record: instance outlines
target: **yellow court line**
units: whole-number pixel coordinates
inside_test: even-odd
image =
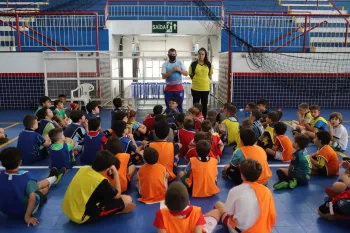
[[[4,130],[8,129],[20,124],[21,123],[13,123],[13,124],[9,126],[4,128]]]
[[[0,148],[2,148],[10,144],[18,139],[18,136],[16,136],[16,137],[11,139],[7,142],[1,145],[0,144]]]
[[[291,122],[289,121],[284,121],[284,123],[290,127],[292,127]]]
[[[341,152],[337,151],[336,153],[341,156],[344,157],[349,157]]]
[[[0,122],[0,124],[13,124],[17,123],[20,124],[22,122]]]

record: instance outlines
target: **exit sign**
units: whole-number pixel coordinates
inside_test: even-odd
[[[177,21],[152,21],[152,33],[177,33],[178,28],[178,24]]]

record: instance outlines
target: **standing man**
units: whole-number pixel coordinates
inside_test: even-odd
[[[163,63],[162,68],[162,77],[166,82],[166,86],[164,92],[165,102],[168,109],[169,107],[169,102],[174,98],[178,100],[178,108],[180,112],[183,112],[182,106],[184,97],[184,89],[182,83],[182,75],[187,76],[188,76],[188,73],[184,64],[182,61],[176,59],[177,54],[175,49],[171,48],[168,52],[168,56],[169,60]]]

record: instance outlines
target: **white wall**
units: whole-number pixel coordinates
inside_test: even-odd
[[[45,73],[44,64],[44,53],[36,52],[31,53],[9,52],[2,52],[0,55],[0,73]],[[51,59],[47,60],[47,72],[77,72],[77,68],[76,53],[63,53],[59,52],[57,53],[53,53],[51,54],[59,57],[63,57],[66,59]],[[86,60],[79,57],[80,68],[80,72],[96,72],[96,60]]]
[[[7,52],[1,52],[0,55],[0,72],[3,73],[43,73],[44,71],[43,61],[42,57],[42,53],[27,53]]]

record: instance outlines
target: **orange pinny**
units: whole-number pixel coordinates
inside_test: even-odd
[[[323,165],[324,161],[323,163],[322,158],[325,162],[325,165],[327,169],[327,172],[328,176],[338,176],[339,174],[339,160],[337,155],[333,148],[328,145],[327,145],[323,147],[317,152],[317,160],[320,165]]]
[[[280,136],[276,136],[276,138],[275,143],[278,139],[280,145],[282,148],[282,158],[284,162],[289,162],[291,161],[294,149],[293,148],[292,142],[289,138],[288,136],[284,135],[278,135]]]
[[[128,184],[131,178],[129,173],[128,172],[128,167],[130,156],[130,154],[126,153],[120,153],[115,156],[117,157],[120,162],[120,169],[119,167],[118,172],[121,188],[121,192],[125,192],[127,190],[128,186]],[[107,178],[110,184],[114,187],[114,179],[111,177],[107,175],[105,177]]]
[[[146,203],[151,203],[158,202],[164,200],[167,188],[166,169],[163,165],[157,163],[152,165],[150,164],[144,164],[140,169],[138,173],[139,181],[139,192],[142,197],[137,200]]]
[[[176,178],[176,176],[173,171],[174,165],[174,144],[171,142],[165,142],[162,141],[158,142],[153,142],[149,144],[149,147],[157,150],[159,155],[158,162],[160,164],[161,164],[166,167],[167,171],[169,174],[169,178],[168,180],[170,181]]]
[[[218,173],[217,166],[218,162],[215,158],[210,158],[209,161],[205,162],[201,162],[198,158],[192,158],[190,159],[191,167],[191,171],[193,178],[193,185],[192,196],[195,197],[208,197],[220,192],[220,190],[217,186],[216,184],[216,180]]]
[[[245,231],[242,231],[242,233],[270,233],[272,230],[276,221],[276,212],[273,198],[271,192],[268,188],[263,185],[253,182],[243,182],[249,184],[254,191],[256,195],[261,211],[259,218],[257,220],[252,227]],[[237,227],[234,221],[233,216],[230,216],[229,223],[233,229]]]
[[[201,208],[199,207],[193,206],[189,208],[193,208],[190,214],[187,218],[181,219],[171,214],[169,209],[163,208],[165,209],[161,209],[164,225],[166,229],[166,232],[171,233],[193,233],[193,231],[202,213],[201,212]]]
[[[270,177],[272,177],[272,173],[268,165],[267,158],[267,156],[265,150],[258,146],[254,145],[252,146],[242,146],[240,149],[246,159],[252,159],[258,161],[262,167],[262,172],[258,180],[257,179],[257,183],[263,184],[263,185],[267,183]]]

